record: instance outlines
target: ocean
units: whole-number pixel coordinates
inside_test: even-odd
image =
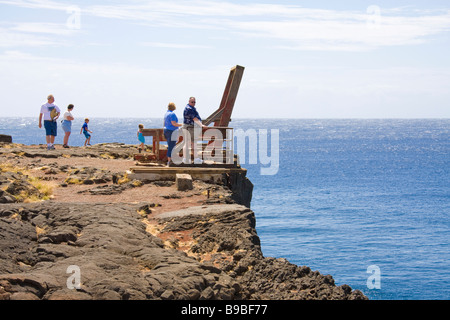
[[[269,165],[259,156],[257,163],[249,158],[249,145],[241,156],[242,166],[248,169],[248,176],[254,185],[252,208],[256,215],[257,229],[264,255],[286,259],[295,264],[307,266],[324,274],[332,275],[337,285],[347,284],[375,300],[441,300],[450,298],[450,119],[392,120],[273,119],[269,120],[249,119],[235,119],[229,126],[246,131],[254,130],[261,136],[268,132],[267,141],[267,155],[280,163],[272,175],[263,174],[261,169]],[[162,127],[162,119],[117,119],[93,118],[88,125],[93,132],[91,143],[118,142],[137,145],[136,131],[140,122],[147,128]],[[0,134],[12,134],[14,143],[33,144],[45,144],[44,129],[38,129],[38,118],[2,118],[0,122]],[[83,122],[75,120],[70,145],[82,146],[85,138],[78,133]],[[61,129],[55,143],[62,144],[63,135]],[[275,144],[271,137],[280,138]]]

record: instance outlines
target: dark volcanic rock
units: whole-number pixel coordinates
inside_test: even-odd
[[[0,190],[0,204],[8,203],[12,203],[17,202],[16,198],[14,196],[7,192],[2,190]]]
[[[160,233],[191,232],[194,244],[187,250],[188,255],[196,256],[205,265],[209,265],[209,270],[215,269],[219,272],[224,271],[239,283],[240,289],[235,292],[234,299],[340,299],[367,299],[359,290],[352,291],[350,287],[344,285],[337,288],[331,275],[323,275],[304,266],[297,266],[284,259],[267,258],[262,255],[259,238],[256,233],[254,213],[248,208],[240,205],[234,204],[230,205],[221,205],[194,207],[183,210],[161,214],[157,220],[164,226]]]
[[[239,293],[235,290],[240,286],[226,273],[207,269],[198,261],[177,250],[164,248],[162,241],[146,232],[142,218],[137,211],[141,206],[135,205],[77,204],[47,203],[38,204],[14,205],[0,205],[0,296],[5,299],[180,299],[219,298],[218,294],[223,291],[231,298]],[[80,271],[81,288],[77,289],[70,289],[67,283],[71,273],[67,271],[72,266],[77,266]],[[211,295],[210,288],[224,288],[214,291]]]
[[[0,134],[0,143],[12,143],[12,137],[9,135]]]
[[[167,246],[167,242],[148,233],[139,213],[147,206],[127,204],[69,204],[49,202],[38,204],[20,204],[0,205],[0,299],[51,299],[93,299],[99,300],[130,299],[364,299],[365,295],[346,286],[336,287],[331,276],[325,276],[308,268],[294,265],[284,259],[264,258],[261,252],[259,240],[255,230],[255,218],[253,212],[245,206],[235,205],[218,205],[197,207],[161,214],[158,219],[162,227],[161,234],[189,232],[192,236],[192,245],[185,252]],[[79,271],[80,287],[71,286],[74,267]]]
[[[28,181],[28,176],[20,172],[4,171],[0,167],[0,204],[9,203],[19,202],[23,202],[27,198],[31,196],[35,196],[37,198],[41,198],[42,196],[41,192]]]
[[[251,181],[246,177],[246,172],[236,172],[228,174],[226,178],[226,182],[228,186],[232,192],[232,196],[231,197],[234,202],[240,204],[244,205],[249,208],[250,208],[253,190],[253,185]]]
[[[75,148],[63,149],[58,147],[54,150],[47,151],[45,145],[37,146],[34,148],[24,148],[19,145],[12,145],[12,147],[7,149],[0,148],[0,154],[5,153],[12,153],[29,158],[58,158],[63,156],[76,157],[86,157],[112,159],[132,159],[134,154],[136,151],[136,147],[132,145],[126,145],[122,143],[104,143],[102,144],[97,144],[89,148]]]

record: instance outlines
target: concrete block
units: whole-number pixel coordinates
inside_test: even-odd
[[[193,184],[191,175],[187,174],[176,174],[176,182],[177,190],[180,191],[192,190],[193,188]]]

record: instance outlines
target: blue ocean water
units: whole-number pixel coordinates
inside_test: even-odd
[[[362,291],[371,299],[411,300],[416,299],[450,299],[450,120],[238,120],[230,123],[235,129],[254,130],[261,134],[260,129],[279,130],[279,152],[272,155],[280,157],[277,175],[262,175],[260,170],[265,164],[250,164],[248,153],[240,158],[248,172],[248,176],[254,184],[252,207],[257,219],[257,229],[265,256],[283,257],[298,265],[305,265],[324,274],[331,274],[338,285],[345,284]],[[91,119],[90,128],[93,132],[91,143],[120,142],[137,145],[137,124],[142,123],[148,128],[162,126],[162,119]],[[44,130],[38,128],[36,118],[0,118],[0,133],[11,134],[15,143],[34,144],[44,143]],[[82,121],[75,121],[70,145],[83,145],[84,139],[79,133]],[[379,267],[379,274],[371,274],[371,266]],[[62,134],[56,138],[56,143],[62,143]],[[372,282],[374,275],[379,282]]]

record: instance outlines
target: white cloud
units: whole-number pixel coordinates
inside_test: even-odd
[[[173,0],[171,1],[135,1],[124,4],[88,5],[80,8],[81,14],[104,18],[126,20],[152,26],[171,28],[192,28],[206,30],[222,30],[245,38],[262,39],[271,39],[273,47],[296,50],[326,50],[355,51],[370,50],[378,47],[421,44],[429,41],[433,36],[450,31],[450,10],[419,10],[412,7],[390,8],[382,8],[375,6],[370,6],[367,11],[331,10],[308,8],[296,5],[253,3],[233,3],[225,1],[211,1],[197,0],[185,1]],[[44,0],[14,1],[0,0],[0,3],[22,7],[58,10],[67,10],[72,5]],[[42,31],[51,31],[53,26],[40,24]],[[21,26],[32,33],[26,25]]]
[[[189,96],[196,95],[201,115],[207,116],[218,108],[230,66],[179,68],[143,68],[134,64],[84,63],[64,58],[44,58],[12,49],[0,56],[0,82],[4,91],[13,94],[5,95],[3,104],[11,107],[2,111],[4,116],[29,115],[35,114],[46,95],[52,93],[56,95],[58,104],[63,107],[70,103],[76,104],[78,116],[107,117],[161,117],[168,102],[173,101],[177,104],[179,113]],[[448,117],[447,102],[449,98],[450,70],[446,68],[406,67],[394,67],[355,69],[322,67],[292,66],[289,70],[268,66],[247,68],[233,113],[235,118],[274,118],[274,107],[277,111],[284,110],[278,116],[321,118],[364,117]]]
[[[302,66],[292,66],[290,70],[271,67],[247,69],[238,98],[239,105],[234,112],[234,117],[256,117],[271,118],[276,113],[278,117],[307,118],[395,118],[400,117],[409,118],[446,117],[450,116],[449,109],[445,110],[450,96],[450,68],[408,67],[370,67],[362,68]]]
[[[284,19],[269,21],[262,20],[258,21],[234,21],[230,23],[235,31],[247,37],[257,37],[276,40],[276,46],[280,48],[299,50],[322,50],[355,51],[369,50],[377,47],[388,46],[413,45],[427,42],[431,36],[450,31],[450,12],[433,16],[420,16],[416,17],[406,16],[379,16],[376,21],[372,22],[370,16],[358,13],[348,12],[344,15],[340,13],[326,12],[321,11],[324,15],[313,14],[299,19]]]
[[[155,42],[142,42],[141,45],[144,46],[159,48],[181,49],[209,49],[212,47],[210,46],[192,44],[176,43]]]
[[[26,22],[24,23],[15,23],[6,27],[0,27],[0,47],[9,48],[37,47],[50,46],[69,46],[69,40],[68,36],[74,35],[78,30],[68,29],[65,24],[47,23],[32,23]]]
[[[39,23],[25,22],[17,23],[9,30],[14,31],[25,33],[38,33],[54,35],[61,35],[65,36],[73,34],[77,31],[76,30],[67,28],[66,24],[50,23],[45,23],[37,22]]]
[[[45,0],[31,0],[27,1],[25,0],[16,0],[12,1],[8,0],[0,0],[0,4],[12,5],[24,8],[39,9],[61,10],[67,10],[67,8],[71,5],[69,4],[64,4],[60,2],[59,3],[57,2]]]
[[[6,95],[3,104],[10,106],[7,110],[2,110],[2,114],[6,116],[13,116],[20,112],[29,115],[37,112],[36,106],[40,105],[42,99],[50,93],[54,93],[60,106],[64,106],[73,102],[77,107],[79,114],[96,117],[162,117],[170,101],[175,102],[180,109],[187,101],[190,96],[197,95],[202,114],[207,115],[218,108],[225,83],[228,69],[221,67],[189,68],[144,68],[140,66],[126,63],[96,63],[78,62],[70,59],[60,58],[56,59],[39,57],[34,55],[15,50],[11,50],[0,55],[0,82],[5,92],[14,93],[26,91],[27,95]]]
[[[54,45],[57,43],[50,38],[45,36],[40,36],[32,35],[24,33],[12,31],[11,29],[5,28],[0,28],[0,47],[10,48],[29,47],[36,47]]]
[[[162,25],[166,27],[173,27],[211,29],[223,29],[242,36],[252,38],[273,39],[275,47],[299,50],[329,50],[352,51],[370,50],[377,47],[388,46],[411,45],[423,43],[438,34],[450,31],[450,11],[412,10],[408,8],[390,8],[385,10],[375,6],[369,7],[368,11],[345,11],[314,9],[291,5],[265,4],[237,4],[220,1],[155,1],[150,3],[126,5],[106,6],[99,5],[86,8],[86,12],[98,16],[112,18],[133,20],[152,25]]]

